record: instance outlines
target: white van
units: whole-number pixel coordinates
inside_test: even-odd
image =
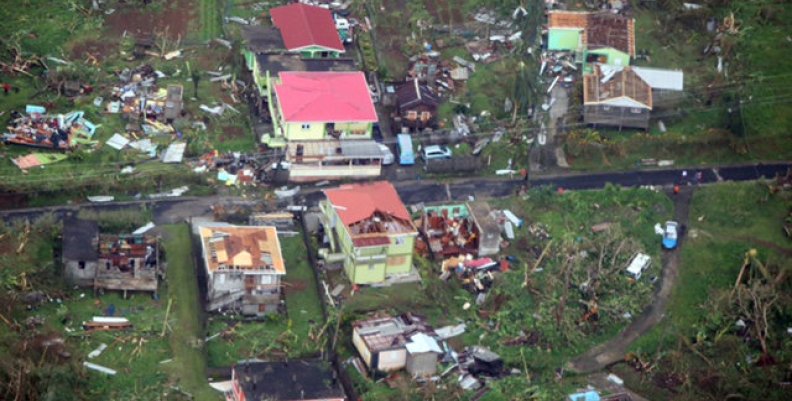
[[[643,271],[649,268],[651,264],[651,258],[649,255],[642,253],[636,253],[632,258],[626,270],[627,274],[632,278],[636,280],[640,279]]]

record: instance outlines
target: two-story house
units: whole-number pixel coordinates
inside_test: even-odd
[[[244,42],[243,55],[254,85],[257,89],[257,111],[266,114],[267,87],[268,83],[267,75],[275,77],[282,71],[355,71],[354,60],[346,55],[341,37],[349,28],[339,27],[338,20],[334,18],[331,12],[325,8],[304,4],[291,4],[270,9],[272,25],[251,25],[242,27],[242,35]]]
[[[343,178],[362,178],[379,176],[383,154],[371,138],[373,125],[378,119],[364,74],[360,72],[282,72],[279,77],[281,81],[273,85],[274,98],[270,104],[270,111],[273,116],[274,138],[264,138],[263,142],[282,140],[286,146],[286,161],[290,163],[290,181],[301,181]]]
[[[358,284],[367,284],[383,282],[389,276],[394,275],[409,274],[412,269],[412,257],[415,239],[418,234],[405,207],[392,184],[381,181],[373,183],[346,185],[324,191],[327,199],[321,202],[325,230],[330,240],[332,252],[343,254],[344,269],[351,282]]]
[[[207,293],[206,311],[213,311],[224,309],[238,310],[244,315],[259,316],[277,310],[280,300],[280,286],[281,278],[286,272],[276,228],[263,226],[238,226],[219,224],[198,227],[206,275]]]

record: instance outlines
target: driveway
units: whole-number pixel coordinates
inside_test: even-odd
[[[685,238],[681,237],[679,246],[671,251],[664,251],[662,262],[663,268],[660,281],[656,288],[652,304],[620,334],[611,340],[593,348],[579,357],[568,363],[567,369],[579,373],[588,373],[601,370],[608,366],[623,360],[629,348],[635,340],[658,324],[664,317],[679,270],[681,249],[685,242]],[[670,194],[674,202],[675,210],[675,220],[685,227],[688,223],[690,203],[695,187],[684,187],[678,195]],[[661,241],[658,239],[658,247]]]

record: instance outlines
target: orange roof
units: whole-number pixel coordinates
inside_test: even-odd
[[[584,75],[584,105],[593,105],[598,104],[628,107],[645,107],[652,110],[653,105],[652,88],[629,67],[627,67],[616,73],[603,83],[603,76],[600,71],[599,67],[595,67],[594,74]]]
[[[276,228],[272,227],[244,226],[227,226],[209,227],[205,226],[200,228],[200,233],[207,270],[214,271],[222,267],[230,269],[251,270],[274,270],[276,274],[285,274],[286,272]]]
[[[549,11],[548,24],[549,28],[575,28],[586,29],[588,26],[588,20],[589,12],[558,11]]]
[[[385,181],[381,181],[373,183],[344,185],[334,189],[329,189],[324,191],[329,201],[336,210],[343,223],[348,227],[365,220],[374,218],[377,213],[397,219],[406,224],[414,231],[409,214],[392,184]]]

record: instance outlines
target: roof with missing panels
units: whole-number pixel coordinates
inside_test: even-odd
[[[346,399],[329,365],[321,360],[313,361],[300,360],[287,362],[243,362],[233,367],[234,375],[246,397],[247,401],[280,400],[309,400],[340,401]]]
[[[281,82],[274,87],[283,118],[288,123],[317,122],[332,122],[336,123],[351,122],[378,122],[377,115],[364,74],[360,72],[281,72],[279,76]]]
[[[635,19],[608,12],[584,12],[562,11],[549,11],[548,24],[549,29],[574,28],[583,29],[586,33],[582,36],[583,44],[590,50],[606,47],[611,47],[635,57]]]
[[[595,74],[584,75],[584,105],[597,105],[653,109],[652,88],[630,68],[626,67],[620,71],[612,71],[606,75],[602,74],[599,67],[595,67]]]
[[[396,95],[400,109],[405,110],[412,108],[419,105],[424,105],[434,110],[439,105],[440,100],[436,94],[426,85],[420,84],[417,78],[402,84],[396,92]]]
[[[203,246],[204,258],[207,269],[214,272],[224,266],[228,268],[235,267],[242,270],[252,271],[261,270],[274,270],[274,274],[285,274],[286,272],[276,228],[265,226],[201,226],[200,235]]]
[[[344,185],[338,188],[325,190],[324,192],[330,202],[337,212],[344,225],[349,226],[374,217],[376,213],[393,217],[409,225],[412,231],[411,217],[392,184],[385,181],[380,181],[373,183]]]
[[[270,12],[274,24],[280,31],[286,48],[291,51],[296,51],[313,46],[321,47],[340,52],[344,52],[344,48],[330,11],[320,7],[298,3],[272,8]]]

